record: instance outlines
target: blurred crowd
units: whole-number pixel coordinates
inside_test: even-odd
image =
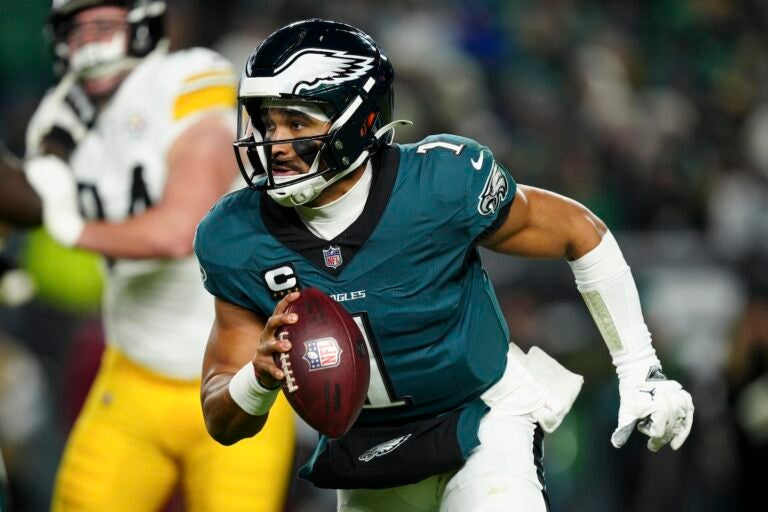
[[[398,129],[396,141],[413,142],[430,133],[450,132],[473,138],[490,147],[520,183],[546,188],[581,201],[605,220],[615,234],[637,279],[646,317],[667,374],[682,382],[692,394],[697,411],[690,440],[679,452],[648,453],[640,435],[619,452],[609,445],[618,407],[617,384],[608,354],[563,262],[530,262],[483,253],[517,343],[541,346],[586,378],[584,390],[562,428],[545,441],[547,479],[554,511],[743,510],[762,499],[761,464],[768,454],[768,38],[768,4],[757,0],[654,0],[638,1],[516,0],[329,0],[321,3],[307,0],[171,0],[170,29],[175,47],[206,45],[220,51],[239,67],[262,38],[289,21],[319,16],[351,23],[370,33],[388,53],[396,69],[396,119],[412,119],[414,126]],[[23,306],[0,306],[0,443],[18,510],[44,511],[63,440],[93,376],[103,342],[97,311],[100,291],[99,267],[89,255],[62,250],[40,232],[0,234],[2,261],[24,268],[36,284],[37,298]],[[0,16],[0,139],[17,154],[24,154],[24,128],[41,95],[54,81],[50,51],[42,30],[49,6],[48,0],[2,0]],[[289,507],[293,512],[333,510],[333,496],[296,482]],[[18,283],[0,283],[0,289],[18,289]]]

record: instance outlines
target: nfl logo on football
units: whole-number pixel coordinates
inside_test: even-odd
[[[336,246],[331,246],[327,249],[324,249],[323,252],[325,264],[328,267],[334,269],[338,267],[342,264],[343,260],[342,260],[340,247]]]
[[[305,342],[305,347],[306,351],[303,357],[308,363],[310,371],[319,370],[335,367],[339,365],[342,351],[337,342],[334,338],[329,337],[316,340]]]

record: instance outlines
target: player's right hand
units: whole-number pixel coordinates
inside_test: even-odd
[[[620,404],[618,425],[611,438],[612,446],[619,448],[624,445],[635,428],[649,437],[647,448],[655,453],[668,443],[674,451],[680,448],[689,435],[692,425],[694,409],[691,396],[678,382],[669,380],[647,381],[620,389]]]
[[[289,305],[300,297],[300,292],[292,292],[280,300],[275,307],[273,314],[269,317],[261,334],[259,346],[253,360],[253,364],[256,370],[257,378],[263,386],[270,388],[280,387],[280,382],[284,377],[283,371],[274,363],[273,354],[290,351],[291,343],[289,339],[280,339],[276,331],[283,325],[297,323],[298,315],[294,313],[285,313]]]

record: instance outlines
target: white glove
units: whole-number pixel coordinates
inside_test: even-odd
[[[78,210],[78,192],[72,171],[66,163],[54,155],[33,157],[25,163],[25,173],[28,181],[40,197],[43,205],[43,222],[44,226],[54,239],[65,247],[74,247],[79,240],[86,223]]]
[[[649,450],[656,452],[668,443],[676,451],[687,438],[691,430],[694,410],[691,396],[677,381],[663,380],[649,380],[629,385],[620,385],[620,404],[617,428],[610,439],[614,447],[619,448],[625,444],[635,427],[642,433],[650,437],[647,446]]]

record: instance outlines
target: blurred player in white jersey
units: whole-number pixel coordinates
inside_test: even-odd
[[[59,243],[101,253],[105,258],[106,290],[103,305],[107,345],[101,369],[68,443],[56,483],[53,511],[152,511],[161,509],[177,484],[183,488],[187,511],[282,511],[293,459],[292,413],[285,403],[272,410],[271,434],[230,447],[219,446],[207,435],[200,406],[199,379],[203,353],[213,316],[212,299],[200,285],[198,265],[191,252],[195,227],[213,203],[233,186],[237,169],[231,150],[236,78],[229,63],[212,51],[199,48],[169,53],[162,32],[164,1],[54,0],[50,22],[62,81],[45,97],[30,123],[27,134],[28,159],[23,166],[27,179],[42,200],[42,224]],[[268,479],[260,472],[269,467]]]

